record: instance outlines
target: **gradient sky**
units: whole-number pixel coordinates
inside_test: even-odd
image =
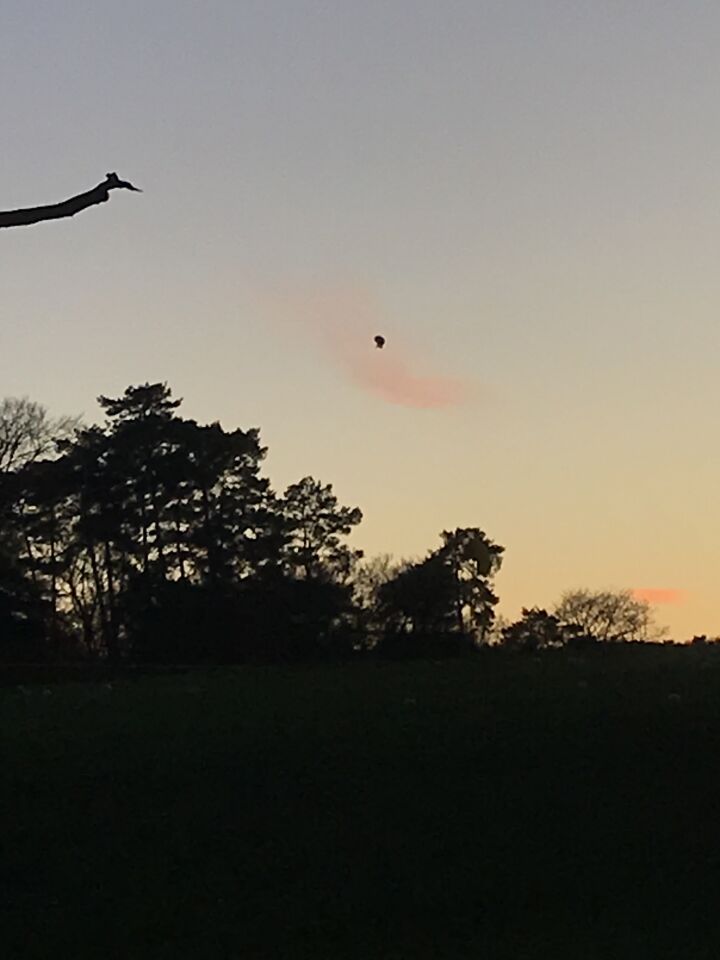
[[[109,202],[72,219],[0,232],[0,395],[28,395],[58,412],[98,417],[94,398],[148,380],[168,380],[188,416],[259,428],[270,450],[266,469],[277,489],[309,473],[333,485],[343,504],[361,506],[366,518],[353,540],[368,551],[416,556],[437,545],[442,528],[477,525],[508,550],[497,584],[503,614],[515,617],[523,605],[552,605],[566,588],[638,588],[657,601],[658,618],[680,640],[696,632],[720,633],[720,450],[717,439],[720,351],[720,186],[720,6],[714,2],[544,0],[196,0],[0,0],[0,78],[3,155],[0,209],[58,201],[95,185],[111,170],[141,186],[144,194],[115,192]],[[375,332],[388,338],[383,352],[372,347]]]

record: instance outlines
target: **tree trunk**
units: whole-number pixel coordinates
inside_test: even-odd
[[[51,609],[50,632],[51,645],[55,656],[59,656],[58,607],[57,572],[57,562],[56,539],[57,534],[56,513],[53,505],[50,509],[51,526],[50,537],[50,570],[51,582],[50,587]]]
[[[105,651],[108,655],[111,644],[109,637],[109,625],[104,594],[104,588],[95,551],[95,543],[90,543],[87,547],[94,584],[98,610],[100,626],[100,633]]]
[[[114,569],[112,555],[112,548],[110,542],[106,539],[103,544],[108,596],[108,659],[115,664],[119,659],[119,652],[118,641],[119,635],[117,617],[117,606],[114,575]]]

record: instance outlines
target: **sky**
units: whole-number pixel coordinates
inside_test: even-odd
[[[678,639],[720,632],[720,452],[718,436],[720,169],[720,6],[715,2],[623,0],[152,0],[0,0],[0,115],[4,134],[0,210],[56,202],[88,189],[113,170],[145,192],[113,192],[110,202],[71,219],[0,231],[0,396],[29,396],[58,413],[100,418],[95,399],[143,382],[168,381],[187,416],[233,428],[258,426],[269,450],[265,469],[277,490],[307,474],[332,484],[342,504],[362,507],[364,518],[352,541],[368,553],[415,557],[439,545],[441,530],[476,525],[507,550],[496,584],[503,616],[516,617],[523,606],[552,606],[566,589],[635,589],[652,601],[658,619]]]

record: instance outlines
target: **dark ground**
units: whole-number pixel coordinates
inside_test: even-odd
[[[720,948],[720,649],[632,648],[572,657],[565,653],[536,658],[489,652],[470,661],[300,668],[244,668],[114,680],[111,690],[102,682],[0,688],[1,833],[0,954],[5,959],[115,960],[393,958],[572,958],[717,960]]]

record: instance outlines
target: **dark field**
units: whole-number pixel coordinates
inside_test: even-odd
[[[718,958],[720,950],[720,651],[665,647],[531,658],[490,652],[471,661],[311,668],[246,668],[102,682],[0,688],[2,791],[0,955],[4,958],[67,958],[73,960],[224,958],[529,958]]]

